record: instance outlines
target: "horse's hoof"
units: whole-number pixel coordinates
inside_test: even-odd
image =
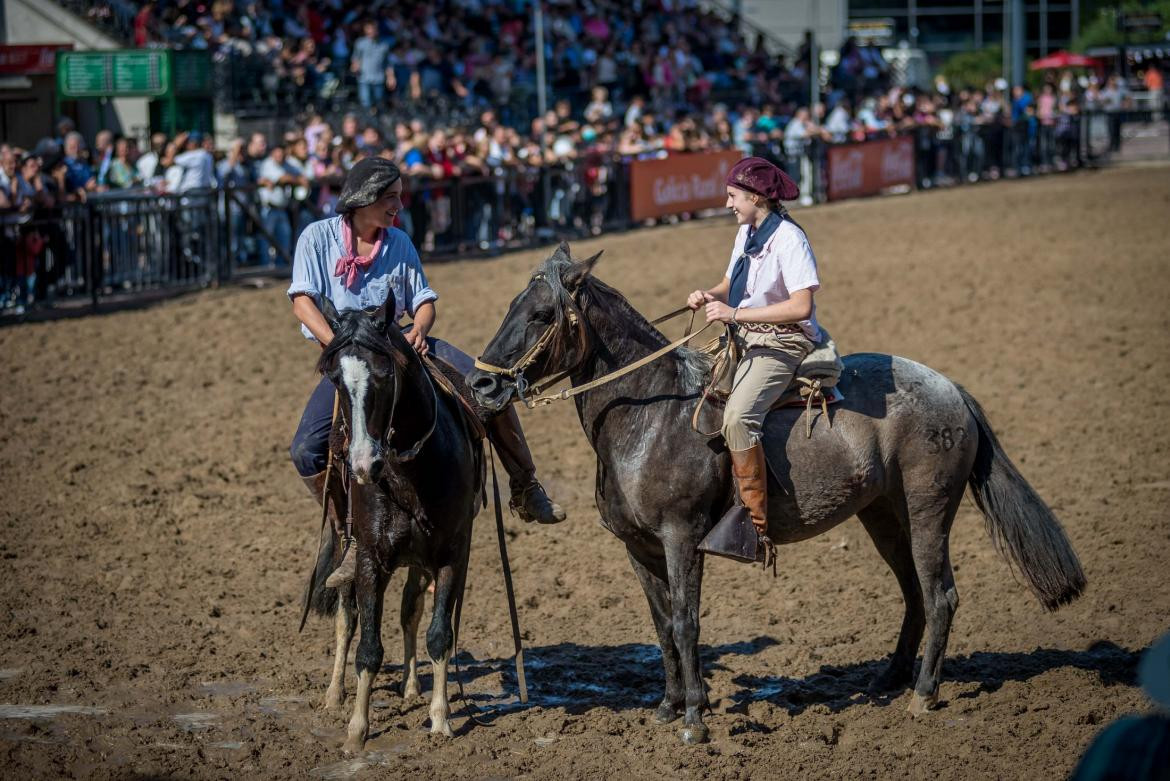
[[[415,685],[404,685],[401,690],[401,695],[404,700],[408,701],[420,698],[422,696],[421,691],[418,685],[414,684]]]
[[[453,732],[448,721],[444,721],[440,724],[433,723],[429,734],[438,735],[448,738],[453,738]]]
[[[709,738],[709,730],[705,724],[696,724],[684,727],[680,733],[683,743],[690,745],[696,745],[708,742]]]
[[[926,696],[914,693],[908,707],[908,711],[912,716],[917,717],[924,715],[930,710],[934,709],[938,703],[938,698],[937,694]]]
[[[342,748],[343,753],[350,755],[360,753],[364,750],[365,738],[348,738]]]
[[[681,715],[681,710],[666,702],[662,702],[657,708],[655,712],[654,719],[657,724],[662,725],[668,724],[678,719]]]
[[[327,691],[321,710],[328,712],[336,711],[342,707],[345,699],[345,694],[344,690],[338,691],[331,689]]]

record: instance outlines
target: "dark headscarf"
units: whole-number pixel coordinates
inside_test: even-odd
[[[368,157],[355,164],[346,176],[336,207],[336,212],[344,214],[372,204],[382,197],[390,186],[401,177],[400,169],[393,162],[380,157]]]
[[[780,168],[760,157],[746,157],[737,162],[728,173],[726,184],[760,195],[775,202],[796,200],[799,196],[799,186]]]

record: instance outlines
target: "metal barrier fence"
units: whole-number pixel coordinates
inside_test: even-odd
[[[87,200],[29,214],[0,213],[0,315],[20,314],[29,303],[52,304],[54,300],[100,300],[111,296],[140,297],[155,291],[198,288],[250,273],[288,269],[299,230],[310,221],[332,213],[330,201],[316,188],[289,188],[277,197],[253,187],[226,187],[163,196],[146,190],[93,194]],[[631,212],[631,159],[590,154],[572,163],[550,167],[501,167],[485,175],[445,179],[411,178],[399,222],[425,259],[492,255],[504,250],[543,245],[559,237],[585,236],[637,226]],[[1025,134],[1006,127],[977,127],[946,133],[912,131],[913,153],[909,166],[902,165],[904,188],[950,186],[980,179],[1064,170],[1139,155],[1170,160],[1170,126],[1161,110],[1112,114],[1094,113]],[[751,150],[784,165],[815,202],[829,198],[829,151],[844,148],[815,141],[797,146],[770,145]],[[858,148],[877,146],[863,141]]]

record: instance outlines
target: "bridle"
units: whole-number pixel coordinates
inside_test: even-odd
[[[432,435],[436,427],[438,415],[438,398],[434,383],[420,357],[414,349],[408,349],[418,363],[421,373],[425,377],[432,394],[432,412],[430,425],[426,431],[412,447],[400,453],[390,444],[395,432],[394,425],[394,417],[400,397],[402,383],[397,367],[394,371],[394,390],[386,430],[376,441],[379,450],[387,461],[397,464],[407,463],[417,457],[421,450]],[[351,414],[355,414],[351,409]]]
[[[482,359],[475,360],[475,367],[486,372],[506,377],[514,382],[518,398],[530,409],[550,404],[555,401],[568,399],[617,379],[688,343],[719,321],[711,321],[697,331],[692,331],[696,311],[684,306],[652,321],[651,325],[657,325],[690,311],[691,319],[684,336],[662,347],[637,361],[584,384],[563,389],[559,392],[547,395],[536,395],[573,373],[588,354],[588,350],[584,350],[580,361],[570,368],[545,377],[534,383],[528,383],[523,373],[553,341],[561,330],[565,319],[571,327],[582,329],[583,343],[588,341],[588,333],[578,312],[580,304],[570,295],[573,307],[568,310],[566,318],[550,324],[538,340],[520,356],[510,369],[485,363]],[[542,272],[533,276],[533,280],[547,280]],[[527,395],[530,391],[536,398],[531,398]]]
[[[567,310],[566,317],[550,324],[536,341],[508,368],[496,366],[485,362],[480,358],[474,361],[475,368],[511,379],[515,384],[517,396],[529,409],[549,403],[553,400],[560,398],[571,389],[567,389],[551,397],[540,397],[540,393],[573,373],[577,365],[530,383],[523,374],[555,340],[563,329],[563,325],[566,320],[570,327],[580,329],[586,343],[588,337],[578,313],[579,304],[571,296],[572,307]],[[543,273],[536,273],[531,280],[547,280]],[[529,392],[538,398],[529,398]],[[587,355],[588,350],[582,352]]]

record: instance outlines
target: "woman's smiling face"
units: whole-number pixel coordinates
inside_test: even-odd
[[[727,198],[725,207],[733,213],[739,225],[756,225],[767,209],[757,203],[758,196],[740,188],[727,185]]]
[[[378,200],[371,204],[357,210],[363,223],[374,224],[381,228],[387,228],[392,227],[397,214],[402,208],[403,183],[401,178],[393,182]]]

